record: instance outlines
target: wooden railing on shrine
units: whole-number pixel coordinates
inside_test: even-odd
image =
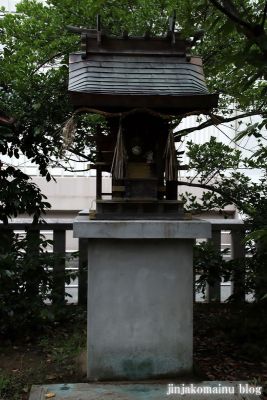
[[[73,231],[73,225],[71,220],[58,220],[56,221],[50,220],[44,224],[33,225],[27,222],[13,222],[6,225],[0,223],[0,234],[5,230],[12,230],[22,234],[26,232],[38,238],[41,233],[45,235],[48,231],[53,233],[53,253],[63,257],[57,257],[58,260],[53,269],[53,273],[54,281],[52,297],[58,303],[64,303],[65,297],[65,280],[66,262],[65,255],[67,251],[66,246],[66,231]],[[222,241],[224,237],[231,240],[230,246],[231,252],[231,260],[245,257],[245,248],[243,240],[245,232],[244,224],[238,220],[219,220],[215,219],[210,221],[212,224],[212,236],[211,240],[217,249],[221,249],[223,244]],[[79,246],[78,244],[79,256],[77,261],[78,267],[78,285],[76,286],[78,290],[78,304],[85,305],[87,297],[87,239],[79,239]],[[232,275],[232,292],[238,294],[240,300],[245,300],[245,296],[244,281],[245,277],[244,271]],[[213,286],[207,287],[206,298],[206,302],[221,301],[221,281],[216,281]]]

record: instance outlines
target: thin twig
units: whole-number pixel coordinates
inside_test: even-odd
[[[233,139],[232,139],[223,131],[217,126],[215,127],[230,140],[230,143],[233,142]],[[235,143],[237,147],[238,147],[244,150],[249,151],[252,153],[253,153],[253,151],[242,146],[236,143]]]
[[[267,114],[266,112],[262,112],[260,113],[255,111],[252,111],[237,115],[234,117],[225,118],[221,116],[210,114],[212,117],[208,120],[197,126],[189,128],[186,128],[180,131],[176,131],[175,137],[183,136],[195,131],[204,129],[210,126],[219,125],[222,123],[226,123],[234,121],[245,117],[257,115],[266,116]],[[215,123],[215,119],[217,119],[218,123]]]
[[[220,195],[224,197],[229,201],[237,205],[241,204],[241,202],[236,199],[228,194],[226,194],[224,190],[221,190],[211,185],[204,184],[198,183],[194,183],[182,181],[177,181],[177,184],[182,186],[186,186],[202,188],[202,189],[211,191]]]

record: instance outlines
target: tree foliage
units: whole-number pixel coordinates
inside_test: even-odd
[[[239,109],[248,110],[262,115],[266,115],[266,12],[265,1],[213,0],[167,0],[163,1],[147,0],[115,1],[105,0],[77,2],[49,0],[45,5],[32,0],[24,0],[17,7],[18,15],[8,15],[1,21],[2,41],[4,48],[1,66],[1,77],[3,90],[2,106],[20,121],[24,116],[30,125],[45,117],[41,130],[53,133],[50,138],[55,139],[54,131],[50,125],[58,126],[70,111],[66,93],[68,53],[79,48],[79,39],[65,28],[69,25],[95,27],[96,14],[101,14],[102,25],[109,33],[120,34],[126,30],[133,35],[148,31],[154,34],[166,34],[168,17],[175,10],[177,14],[177,29],[182,30],[184,36],[192,38],[194,52],[202,55],[210,91],[220,91],[220,111],[226,106],[229,115],[229,101],[236,102]],[[204,38],[198,33],[204,31]]]
[[[267,189],[265,176],[260,182],[253,182],[246,174],[241,171],[251,167],[260,168],[264,171],[265,165],[258,160],[254,161],[249,158],[242,156],[242,152],[228,145],[218,142],[214,136],[208,143],[200,144],[188,143],[189,168],[192,172],[193,176],[190,181],[179,181],[179,185],[185,185],[191,187],[198,187],[204,189],[202,197],[196,197],[189,192],[181,196],[188,201],[187,206],[190,210],[195,212],[206,211],[213,209],[223,210],[227,205],[234,204],[244,217],[249,217],[257,228],[266,224],[267,214],[267,203],[266,199]]]
[[[54,260],[53,255],[45,250],[49,243],[41,238],[38,239],[32,235],[22,238],[12,232],[7,231],[1,235],[0,252],[0,315],[1,321],[0,332],[0,336],[8,333],[13,335],[18,329],[32,329],[36,323],[41,328],[47,320],[47,311],[44,305],[44,301],[49,299],[49,293],[53,284],[53,280],[51,268],[54,264]]]
[[[132,36],[148,32],[159,35],[166,33],[168,25],[168,18],[175,10],[177,17],[176,29],[181,30],[183,35],[192,39],[192,52],[202,55],[207,81],[210,91],[220,91],[220,101],[218,109],[205,121],[196,127],[178,131],[177,135],[185,135],[190,131],[233,120],[244,115],[258,115],[264,119],[260,124],[249,125],[244,131],[244,135],[256,135],[260,140],[258,152],[254,161],[264,163],[266,152],[263,134],[266,124],[266,50],[267,46],[266,25],[266,2],[262,0],[127,0],[86,0],[82,2],[66,0],[49,0],[44,4],[34,0],[23,0],[17,7],[17,14],[7,14],[0,21],[1,40],[3,47],[0,66],[0,84],[1,88],[0,107],[10,118],[11,123],[0,125],[0,151],[10,156],[22,153],[39,166],[40,172],[47,180],[51,179],[48,169],[49,163],[62,156],[63,141],[61,135],[61,128],[72,112],[67,93],[68,63],[68,53],[80,49],[79,38],[67,30],[67,25],[89,27],[95,27],[96,15],[100,13],[103,27],[108,33],[119,34],[127,30]],[[81,156],[85,160],[92,160],[93,152],[88,151],[88,147],[94,149],[93,134],[95,129],[105,129],[105,123],[87,116],[79,118],[75,140],[69,149],[71,153]],[[249,184],[237,173],[227,180],[228,187],[219,187],[226,194],[220,205],[224,205],[230,198],[238,180],[241,184]],[[208,149],[202,148],[197,150],[216,152],[218,165],[213,164],[217,176],[222,178],[223,169],[219,162],[220,152],[227,152],[212,140]],[[237,117],[229,104],[234,104],[242,114]],[[3,175],[2,180],[7,185],[10,179]],[[205,167],[209,164],[202,163],[198,168]],[[193,157],[193,146],[188,150]],[[213,200],[218,191],[212,191]],[[213,174],[209,170],[205,174]],[[215,186],[219,184],[217,179]]]

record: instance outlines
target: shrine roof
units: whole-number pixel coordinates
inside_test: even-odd
[[[148,40],[141,38],[125,39],[121,38],[103,39],[97,44],[96,38],[86,37],[86,53],[79,52],[71,54],[69,62],[69,93],[74,106],[79,107],[84,106],[108,110],[115,109],[123,109],[143,107],[178,113],[185,111],[198,109],[207,110],[217,105],[218,94],[209,94],[205,81],[201,57],[192,57],[188,54],[186,40],[176,40],[173,44],[166,38],[155,38]]]

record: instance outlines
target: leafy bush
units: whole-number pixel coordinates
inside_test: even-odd
[[[0,160],[0,185],[1,189],[0,194],[0,220],[7,224],[9,218],[16,217],[20,214],[24,214],[33,215],[33,221],[37,223],[43,213],[45,213],[46,209],[50,208],[50,204],[46,200],[46,196],[42,194],[39,188],[32,182],[30,177],[18,169],[12,166],[3,164]],[[1,136],[0,138],[0,152],[1,150]],[[2,155],[4,153],[2,148]],[[12,156],[13,152],[10,153]]]
[[[46,303],[51,300],[51,291],[53,287],[53,281],[52,268],[59,259],[53,254],[48,252],[47,249],[52,242],[36,235],[33,232],[29,231],[24,238],[10,231],[2,231],[0,241],[0,318],[1,322],[0,329],[0,334],[4,335],[8,334],[12,335],[19,331],[23,330],[28,332],[33,329],[41,328],[49,321],[53,320],[59,312],[59,307],[48,305]]]
[[[231,273],[227,262],[223,259],[223,255],[227,253],[228,249],[221,251],[216,250],[212,242],[207,241],[199,243],[194,246],[194,267],[195,275],[199,277],[196,281],[196,289],[198,292],[202,292],[204,298],[207,284],[212,285],[217,281],[222,279],[227,282],[230,279]]]
[[[259,236],[260,231],[254,231],[246,237],[249,249],[250,257],[246,258],[246,277],[245,282],[246,288],[246,292],[255,292],[255,301],[267,301],[267,247],[266,236],[263,237]],[[262,230],[262,232],[266,232],[266,230]]]
[[[207,284],[212,286],[217,280],[226,281],[233,279],[233,276],[244,276],[243,286],[237,289],[228,299],[228,301],[235,301],[240,299],[238,289],[242,292],[249,293],[254,293],[254,297],[255,301],[267,301],[267,249],[266,242],[262,240],[252,241],[257,236],[251,235],[247,236],[249,243],[247,240],[247,251],[248,257],[237,259],[227,261],[223,259],[223,255],[228,253],[228,249],[217,251],[211,242],[203,242],[194,246],[194,266],[195,274],[199,277],[196,281],[196,290],[202,293],[204,298]]]

